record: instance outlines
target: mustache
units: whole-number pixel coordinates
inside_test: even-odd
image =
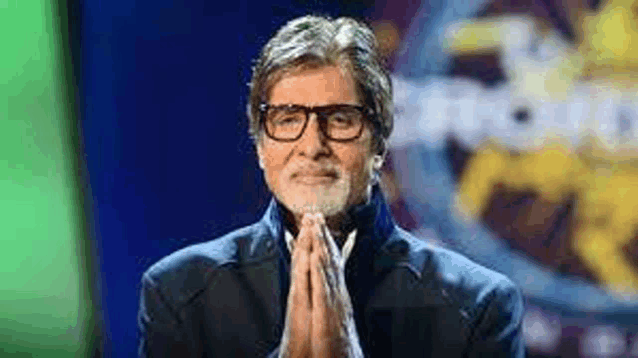
[[[332,164],[328,163],[317,164],[315,163],[305,163],[297,163],[287,168],[288,174],[289,172],[291,178],[299,176],[307,175],[324,176],[331,176],[337,178],[341,177],[341,173],[338,167]]]

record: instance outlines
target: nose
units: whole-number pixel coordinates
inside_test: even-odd
[[[318,119],[316,113],[311,113],[309,120],[302,136],[299,140],[298,149],[300,153],[312,159],[322,155],[330,155],[330,150],[327,144],[327,139],[321,131]]]

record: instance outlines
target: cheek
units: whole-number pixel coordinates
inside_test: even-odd
[[[286,166],[286,159],[288,152],[283,148],[277,148],[272,146],[268,146],[264,148],[262,148],[261,159],[265,176],[267,181],[272,185],[277,185],[277,182]]]
[[[339,149],[337,155],[340,159],[343,168],[350,173],[351,179],[353,181],[364,181],[370,174],[371,163],[373,156],[371,146],[370,132],[365,132],[361,141],[353,145],[347,145]]]
[[[369,177],[372,159],[370,153],[366,151],[358,151],[356,152],[351,152],[346,158],[345,156],[343,162],[345,169],[350,173],[352,181],[365,181]]]
[[[282,165],[281,160],[281,156],[276,155],[276,154],[271,151],[266,153],[263,157],[264,159],[264,163],[266,167],[269,171],[275,171],[280,170],[280,169]]]

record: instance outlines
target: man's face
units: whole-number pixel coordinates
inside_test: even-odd
[[[365,125],[361,136],[349,142],[337,142],[329,140],[322,134],[315,114],[310,114],[309,122],[300,139],[292,142],[279,142],[263,134],[257,146],[260,165],[264,171],[267,184],[277,199],[298,217],[307,212],[321,212],[328,217],[343,212],[351,206],[364,202],[367,198],[372,171],[374,155],[371,151],[372,136],[369,127]],[[312,69],[306,69],[283,76],[272,88],[268,105],[303,105],[307,107],[338,104],[361,105],[356,94],[355,85],[350,75],[341,68],[329,66]]]

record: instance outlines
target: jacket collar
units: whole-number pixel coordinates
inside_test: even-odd
[[[377,252],[385,243],[395,229],[395,224],[392,218],[384,196],[378,184],[372,187],[371,198],[367,203],[352,207],[349,211],[358,231],[357,234],[355,250],[359,251],[363,250],[369,253]],[[285,255],[289,260],[289,253],[287,252],[284,234],[285,228],[289,228],[293,225],[287,219],[286,210],[283,205],[273,198],[262,220],[262,221],[268,228],[273,238],[277,241]]]

